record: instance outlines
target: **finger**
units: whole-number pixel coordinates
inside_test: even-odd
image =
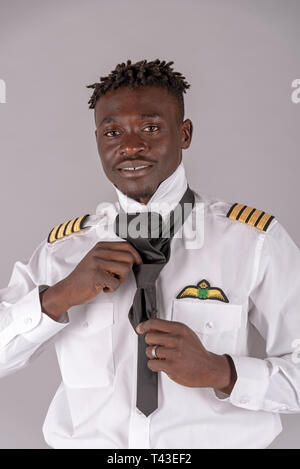
[[[182,333],[183,328],[186,328],[185,324],[178,322],[166,320],[156,318],[154,319],[150,319],[141,323],[137,326],[136,331],[139,333],[145,333],[151,330],[152,331],[158,331],[176,334],[180,334],[181,331]]]
[[[111,273],[115,275],[122,280],[124,280],[127,276],[131,268],[127,263],[119,262],[118,261],[99,259],[98,257],[98,261],[99,267],[100,269]]]
[[[93,253],[93,257],[96,259],[101,259],[117,261],[123,262],[131,265],[131,266],[135,263],[135,259],[132,253],[127,251],[114,250],[104,249],[98,249]]]
[[[158,359],[163,359],[161,360],[170,359],[174,359],[175,357],[174,353],[174,349],[159,345],[159,346],[156,347],[155,352]],[[154,359],[153,355],[152,354],[153,346],[146,348],[146,354],[149,359]]]
[[[152,359],[147,362],[148,369],[149,368],[155,372],[163,371],[163,372],[167,373],[167,374],[172,372],[172,364],[170,361],[166,360],[158,360]]]
[[[118,288],[120,284],[120,280],[115,277],[109,272],[102,272],[101,275],[99,273],[99,281],[96,281],[96,285],[101,285],[103,286],[103,290],[105,293],[109,293],[114,291]]]
[[[176,347],[177,343],[178,343],[178,339],[172,335],[167,333],[157,332],[147,332],[145,336],[145,342],[149,345],[162,345],[166,347],[172,348]]]
[[[119,242],[115,241],[117,242],[101,242],[97,243],[95,247],[96,249],[103,248],[107,249],[125,251],[130,252],[134,256],[135,262],[135,263],[140,264],[142,263],[142,259],[140,255],[137,251],[130,243],[125,241],[123,242]]]

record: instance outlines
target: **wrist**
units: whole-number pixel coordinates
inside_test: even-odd
[[[40,299],[42,312],[46,314],[51,318],[57,321],[71,306],[67,300],[68,296],[63,286],[62,282],[59,282],[53,286],[48,288],[40,293]]]
[[[213,388],[226,394],[230,395],[233,388],[237,379],[237,376],[234,364],[232,359],[228,354],[221,355],[211,354],[213,357],[213,370],[214,370],[212,382],[212,386]]]

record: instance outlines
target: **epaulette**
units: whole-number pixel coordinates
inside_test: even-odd
[[[243,204],[235,203],[231,207],[226,216],[231,219],[240,221],[240,222],[248,224],[255,227],[260,230],[266,231],[274,217],[268,213]]]
[[[53,243],[58,240],[73,233],[79,232],[83,227],[85,221],[89,214],[85,215],[77,218],[75,218],[64,223],[56,226],[50,231],[48,238],[48,243]]]

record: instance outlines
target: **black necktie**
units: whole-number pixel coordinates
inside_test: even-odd
[[[139,253],[143,261],[140,265],[134,264],[133,271],[136,280],[137,288],[128,316],[132,326],[136,333],[136,327],[140,322],[157,317],[156,292],[156,280],[160,272],[168,261],[171,253],[170,244],[171,239],[189,215],[195,203],[194,194],[188,186],[180,202],[170,214],[166,224],[160,214],[155,212],[143,212],[135,214],[128,214],[122,211],[117,215],[114,228],[117,235],[131,243]],[[158,375],[147,367],[146,345],[144,335],[138,335],[137,385],[137,398],[136,402],[137,408],[148,417],[158,406],[158,389],[157,385]]]

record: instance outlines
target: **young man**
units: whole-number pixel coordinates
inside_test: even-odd
[[[43,428],[46,442],[54,448],[264,448],[281,432],[279,412],[300,412],[300,370],[294,346],[300,335],[300,255],[298,249],[280,223],[270,214],[242,204],[231,204],[198,194],[189,188],[182,163],[182,150],[191,146],[192,122],[184,117],[183,93],[189,86],[182,75],[173,71],[169,62],[144,62],[120,64],[110,75],[91,86],[95,90],[89,102],[95,113],[97,147],[105,173],[116,189],[120,205],[113,211],[100,203],[95,215],[79,217],[56,226],[36,250],[28,264],[16,263],[9,286],[1,292],[0,373],[4,376],[27,365],[50,341],[54,341],[62,376],[62,382],[51,403]],[[130,234],[121,236],[122,216],[135,222],[141,214],[146,214],[141,225],[158,210],[159,236],[148,234],[136,238]],[[256,327],[266,341],[266,359],[248,356],[251,343],[250,322]],[[189,244],[195,214],[199,208],[202,214],[205,241],[198,247]],[[190,207],[175,231],[173,215],[184,203]],[[173,220],[171,237],[161,234],[167,220]]]

